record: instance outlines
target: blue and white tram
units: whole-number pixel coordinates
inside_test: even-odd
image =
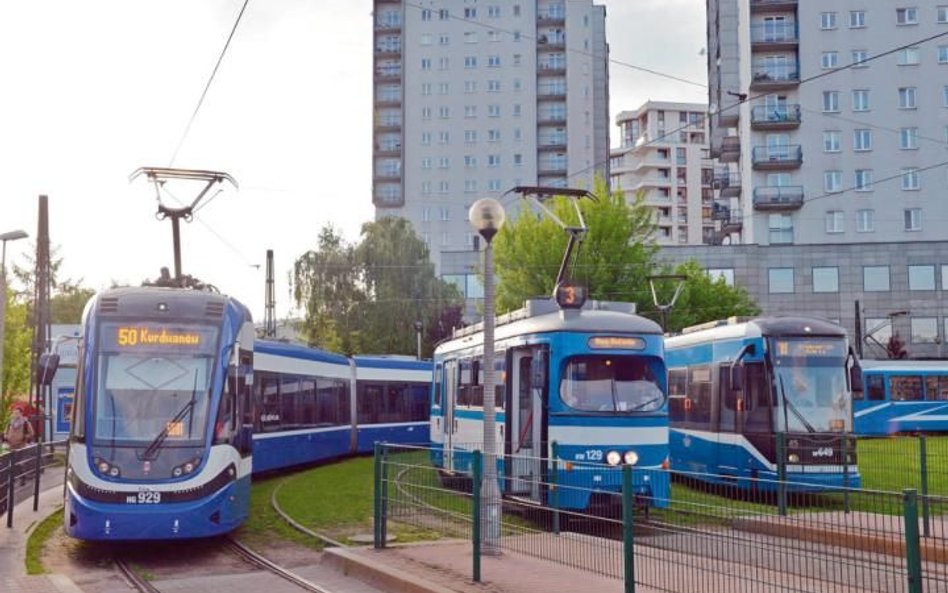
[[[854,431],[861,436],[882,436],[904,433],[942,433],[948,431],[948,361],[892,360],[862,360],[864,393],[853,393]]]
[[[769,490],[778,476],[778,433],[783,433],[786,479],[795,483],[790,489],[805,490],[844,486],[859,487],[860,479],[856,466],[855,443],[852,437],[851,383],[858,380],[859,368],[848,346],[845,330],[836,324],[816,318],[789,316],[715,322],[684,330],[683,334],[665,339],[669,379],[671,434],[670,441],[672,469],[694,473],[696,478],[713,483],[736,484],[743,488]],[[844,454],[850,463],[844,468]]]
[[[498,455],[501,493],[538,504],[551,504],[550,491],[542,485],[549,482],[552,455],[559,459],[558,483],[580,488],[560,488],[558,502],[560,508],[581,509],[610,504],[622,487],[618,464],[629,463],[642,470],[655,470],[668,466],[668,427],[665,368],[661,330],[654,322],[633,314],[634,306],[628,303],[589,303],[581,310],[559,310],[553,301],[528,301],[526,308],[498,318],[495,336],[495,366],[499,378],[496,393],[497,443],[503,443],[503,456]],[[471,450],[483,448],[483,334],[479,325],[457,331],[453,339],[436,348],[431,415],[431,433],[434,463],[448,473],[470,471]],[[635,493],[658,507],[666,505],[669,497],[668,473],[660,471],[633,471]]]
[[[431,363],[382,356],[346,357],[298,345],[256,340],[250,314],[238,301],[220,294],[165,288],[127,288],[105,292],[92,299],[86,309],[67,472],[65,530],[76,538],[94,540],[166,539],[204,537],[229,532],[245,521],[249,510],[250,475],[370,451],[375,440],[421,443],[428,441],[427,401],[431,380]]]

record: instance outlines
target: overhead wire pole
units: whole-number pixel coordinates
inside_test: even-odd
[[[274,284],[274,263],[273,250],[269,248],[266,252],[266,270],[265,293],[265,308],[264,331],[264,336],[270,338],[276,338],[276,329],[275,308],[276,304]]]
[[[659,311],[661,316],[661,325],[663,333],[667,331],[667,318],[668,314],[674,306],[678,299],[684,286],[687,277],[679,274],[674,274],[670,275],[650,275],[648,279],[654,304]],[[661,303],[657,294],[656,285],[656,281],[668,281],[673,280],[677,281],[676,289],[671,299],[668,303]]]
[[[39,441],[47,437],[45,417],[48,408],[45,396],[49,394],[49,387],[38,380],[38,373],[40,356],[50,348],[50,299],[51,285],[48,211],[48,196],[39,195],[39,204],[34,280],[34,299],[32,315],[33,327],[33,336],[31,352],[30,395],[29,399],[30,419]]]

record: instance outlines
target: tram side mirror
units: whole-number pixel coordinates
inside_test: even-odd
[[[849,372],[851,391],[854,393],[862,393],[864,389],[861,367],[857,364],[855,364],[849,368]]]
[[[239,452],[243,454],[248,454],[252,452],[252,444],[253,424],[242,424],[237,433],[237,441],[235,444]]]
[[[40,356],[36,370],[35,381],[40,385],[46,386],[50,385],[58,369],[60,358],[59,354],[49,353],[40,354]]]
[[[531,385],[535,388],[541,388],[545,387],[547,380],[547,360],[546,353],[542,351],[541,352],[537,352],[531,363]]]
[[[745,371],[744,366],[739,364],[731,366],[729,375],[730,385],[731,392],[741,391],[744,389]]]

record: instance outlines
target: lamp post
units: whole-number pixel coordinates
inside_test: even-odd
[[[0,256],[0,397],[4,396],[4,383],[3,379],[4,359],[5,325],[6,306],[7,296],[7,288],[5,266],[6,242],[22,239],[29,236],[24,230],[15,230],[6,233],[0,234],[0,242],[2,242],[2,256]]]
[[[422,343],[421,336],[423,327],[423,323],[419,320],[414,322],[414,327],[416,334],[416,359],[421,361],[421,351]]]
[[[494,348],[494,300],[492,240],[504,222],[505,212],[500,202],[492,198],[484,198],[475,202],[470,208],[469,219],[473,227],[485,241],[484,260],[484,280],[483,361],[484,376],[483,395],[484,416],[483,427],[483,442],[484,458],[482,486],[480,491],[481,501],[481,529],[483,540],[482,553],[489,555],[500,555],[500,526],[501,504],[497,473],[496,446],[496,422]]]

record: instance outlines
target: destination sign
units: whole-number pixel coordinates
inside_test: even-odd
[[[641,350],[645,348],[645,342],[642,338],[622,336],[595,336],[588,339],[588,344],[591,349],[612,349],[635,350]]]
[[[780,339],[775,341],[775,348],[777,357],[800,357],[804,358],[815,357],[846,357],[845,342],[842,340],[834,339],[830,340],[812,339]]]
[[[199,326],[152,324],[146,323],[120,323],[104,324],[102,330],[103,344],[106,348],[124,351],[129,350],[207,352],[213,351],[216,341],[216,328]]]

